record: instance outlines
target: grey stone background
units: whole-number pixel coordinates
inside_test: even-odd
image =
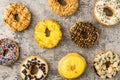
[[[82,76],[75,80],[103,80],[96,76],[93,70],[92,69],[92,61],[95,55],[103,50],[110,50],[114,51],[118,54],[120,55],[120,33],[119,35],[120,29],[120,24],[116,26],[112,27],[104,27],[94,20],[93,15],[93,6],[96,0],[79,0],[79,7],[78,11],[74,14],[68,17],[60,17],[53,13],[49,7],[47,1],[48,0],[0,0],[0,38],[9,38],[14,40],[17,41],[20,47],[20,57],[19,59],[14,65],[10,66],[0,66],[0,80],[22,80],[19,74],[19,66],[22,61],[26,58],[31,55],[38,55],[43,57],[48,61],[49,67],[49,73],[46,79],[47,80],[65,80],[59,76],[57,69],[57,65],[59,60],[68,53],[71,52],[76,52],[84,56],[87,62],[87,66],[86,70]],[[63,37],[58,46],[52,49],[41,49],[36,43],[34,39],[34,27],[38,21],[40,21],[49,18],[53,19],[57,21],[58,21],[62,28],[63,36]],[[98,44],[92,48],[88,49],[82,49],[76,46],[71,40],[69,36],[69,30],[72,25],[78,21],[88,21],[92,23],[97,27],[100,34],[100,36]],[[21,32],[16,32],[16,33],[10,30],[3,20],[5,9],[9,4],[10,3],[12,3],[15,2],[21,3],[28,7],[32,14],[32,20],[30,26],[25,30]],[[114,78],[108,80],[120,80],[120,71]]]

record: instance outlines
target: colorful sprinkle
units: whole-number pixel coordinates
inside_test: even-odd
[[[19,55],[19,49],[16,43],[16,42],[13,41],[7,38],[3,39],[1,39],[0,42],[0,49],[1,47],[0,52],[0,65],[10,65],[14,63],[17,59]]]

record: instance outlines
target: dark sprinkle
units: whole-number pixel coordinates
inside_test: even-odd
[[[25,68],[22,72],[25,76],[27,72]]]
[[[29,59],[28,62],[29,63],[30,63]]]
[[[40,62],[38,59],[38,64]]]
[[[36,60],[37,60],[37,58],[33,59]]]
[[[27,69],[29,69],[29,65],[27,64],[25,65],[24,63],[23,66],[24,67]]]

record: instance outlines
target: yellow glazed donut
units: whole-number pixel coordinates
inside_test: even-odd
[[[62,58],[59,62],[58,67],[58,71],[60,75],[64,78],[69,79],[74,79],[80,76],[85,70],[86,66],[86,62],[84,58],[80,55],[76,53],[69,53],[69,54]]]
[[[48,0],[48,3],[53,12],[60,16],[67,16],[71,15],[77,11],[78,7],[78,0],[65,0],[63,1],[67,4],[63,4],[62,1],[58,0]]]
[[[6,24],[7,23],[9,25],[10,29],[16,32],[21,31],[25,29],[29,26],[31,19],[31,14],[29,10],[23,5],[18,3],[11,3],[6,9],[4,20]]]
[[[118,24],[120,21],[120,1],[118,0],[97,0],[96,4],[95,2],[94,12],[94,16],[97,21],[103,25],[108,26],[112,26]]]
[[[46,20],[44,20],[39,22],[35,27],[35,32],[34,36],[36,41],[41,48],[52,48],[56,46],[58,44],[62,37],[62,33],[60,29],[60,25],[55,21],[50,19]]]

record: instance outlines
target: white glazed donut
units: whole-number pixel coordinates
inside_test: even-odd
[[[120,72],[120,60],[119,56],[115,53],[111,51],[103,51],[99,53],[95,56],[93,63],[93,67],[95,72],[99,77],[104,78],[111,78],[116,75],[119,70]]]
[[[46,61],[42,58],[38,56],[31,56],[29,57],[22,62],[20,66],[20,73],[23,80],[45,80],[43,79],[47,76],[48,70],[48,65]]]
[[[103,25],[108,26],[112,26],[118,24],[120,21],[120,0],[99,0],[95,3],[94,10],[94,16],[97,21]],[[110,13],[111,11],[112,14],[111,15],[107,15],[107,12],[103,10],[107,9],[109,12]]]

